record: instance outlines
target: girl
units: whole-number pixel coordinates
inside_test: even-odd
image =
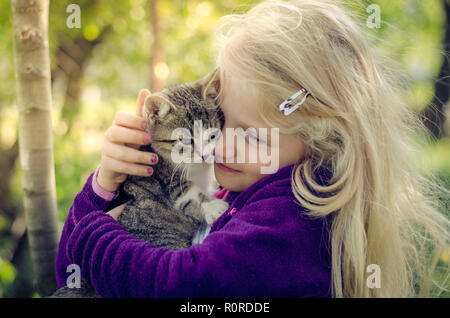
[[[261,173],[262,163],[227,163],[245,149],[228,149],[224,132],[216,147],[216,155],[224,164],[215,163],[215,176],[221,186],[216,196],[227,201],[231,206],[214,224],[203,242],[183,250],[173,251],[137,240],[114,220],[122,212],[123,204],[108,213],[102,212],[117,195],[116,190],[127,174],[146,175],[153,173],[151,155],[131,148],[151,141],[144,133],[141,117],[119,112],[106,135],[101,164],[75,199],[64,227],[56,264],[59,287],[65,284],[67,264],[81,265],[82,276],[91,282],[98,293],[106,297],[278,296],[301,297],[400,297],[426,295],[431,272],[429,261],[448,247],[448,220],[438,212],[436,190],[444,190],[417,171],[412,160],[415,149],[411,131],[422,128],[414,114],[398,98],[394,89],[396,82],[380,64],[374,48],[368,42],[348,11],[327,1],[299,0],[290,2],[270,1],[261,3],[245,14],[225,16],[220,27],[223,43],[216,62],[220,72],[220,104],[225,116],[225,128],[279,128],[279,170],[267,176]],[[370,267],[379,269],[379,280],[367,284]],[[142,91],[138,98],[138,114],[148,92]]]

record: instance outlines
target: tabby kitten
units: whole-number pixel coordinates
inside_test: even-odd
[[[192,169],[205,171],[205,178],[212,170],[213,150],[223,124],[223,114],[215,101],[219,88],[217,69],[197,81],[169,87],[146,98],[143,109],[143,117],[149,121],[148,131],[152,141],[150,145],[141,147],[141,150],[158,153],[159,161],[155,167],[155,174],[149,177],[129,176],[122,186],[122,190],[130,199],[118,219],[118,223],[139,239],[150,242],[159,247],[165,247],[176,250],[191,247],[194,237],[197,242],[201,241],[202,234],[228,207],[227,202],[212,197],[204,192],[191,174]],[[49,297],[56,298],[83,297],[98,297],[90,284],[82,280],[81,288],[62,287]],[[197,159],[195,163],[173,161],[174,155],[181,152],[185,158]],[[198,126],[200,120],[203,127]],[[175,134],[176,131],[184,133]]]
[[[159,161],[155,167],[154,176],[148,177],[130,176],[123,185],[123,190],[134,198],[127,205],[117,221],[131,233],[143,240],[151,242],[156,245],[176,249],[186,248],[190,246],[195,233],[202,224],[210,225],[228,208],[228,204],[222,200],[214,198],[204,193],[188,176],[192,165],[202,165],[205,171],[211,170],[214,157],[213,150],[223,123],[223,114],[215,102],[218,90],[217,70],[197,81],[168,88],[146,98],[143,109],[143,115],[149,122],[148,132],[152,138],[151,144],[141,148],[158,154]],[[184,149],[184,156],[174,156],[192,160],[196,158],[199,163],[173,162],[174,154],[178,154]]]

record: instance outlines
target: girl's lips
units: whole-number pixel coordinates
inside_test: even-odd
[[[221,163],[215,162],[216,165],[222,170],[226,172],[235,173],[240,173],[240,171],[230,168]]]

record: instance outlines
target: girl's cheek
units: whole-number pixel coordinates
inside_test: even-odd
[[[247,163],[244,167],[244,171],[246,175],[250,177],[259,179],[260,176],[262,176],[261,171],[262,164],[259,162],[255,163]]]

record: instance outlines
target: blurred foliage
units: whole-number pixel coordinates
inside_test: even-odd
[[[50,53],[53,67],[60,39],[72,40],[81,36],[93,42],[108,27],[112,31],[95,47],[89,62],[85,66],[81,83],[80,110],[75,116],[69,135],[67,124],[60,115],[65,105],[63,90],[64,83],[53,81],[53,117],[55,172],[59,219],[62,225],[75,196],[82,188],[87,178],[100,162],[100,153],[103,134],[112,121],[115,114],[119,109],[135,113],[136,96],[140,88],[149,88],[153,37],[149,16],[150,0],[53,0],[50,7],[49,26]],[[440,0],[393,0],[359,1],[348,1],[349,7],[360,16],[360,23],[364,24],[368,14],[365,7],[372,2],[380,6],[382,22],[380,29],[364,28],[380,50],[399,62],[409,74],[408,87],[403,93],[406,102],[417,110],[424,108],[433,96],[433,85],[444,55],[442,44],[444,16]],[[195,80],[213,68],[216,48],[211,32],[219,17],[225,14],[243,12],[259,1],[229,0],[213,0],[209,1],[193,0],[165,0],[159,2],[160,42],[164,55],[165,85]],[[18,115],[16,111],[11,9],[9,0],[0,0],[0,151],[10,149],[17,138]],[[27,267],[15,268],[12,261],[17,238],[10,237],[0,242],[0,297],[17,296],[38,297],[29,286],[31,282],[29,261],[24,261]],[[450,142],[447,137],[437,142],[429,144],[422,149],[418,160],[441,177],[450,190]],[[69,29],[66,25],[66,7],[73,2],[81,6],[82,29]],[[9,195],[22,211],[21,173],[17,159]],[[0,232],[8,231],[14,222],[0,213]],[[448,259],[443,256],[439,264],[448,264]],[[18,284],[28,291],[17,292]],[[450,297],[448,293],[442,296]]]

